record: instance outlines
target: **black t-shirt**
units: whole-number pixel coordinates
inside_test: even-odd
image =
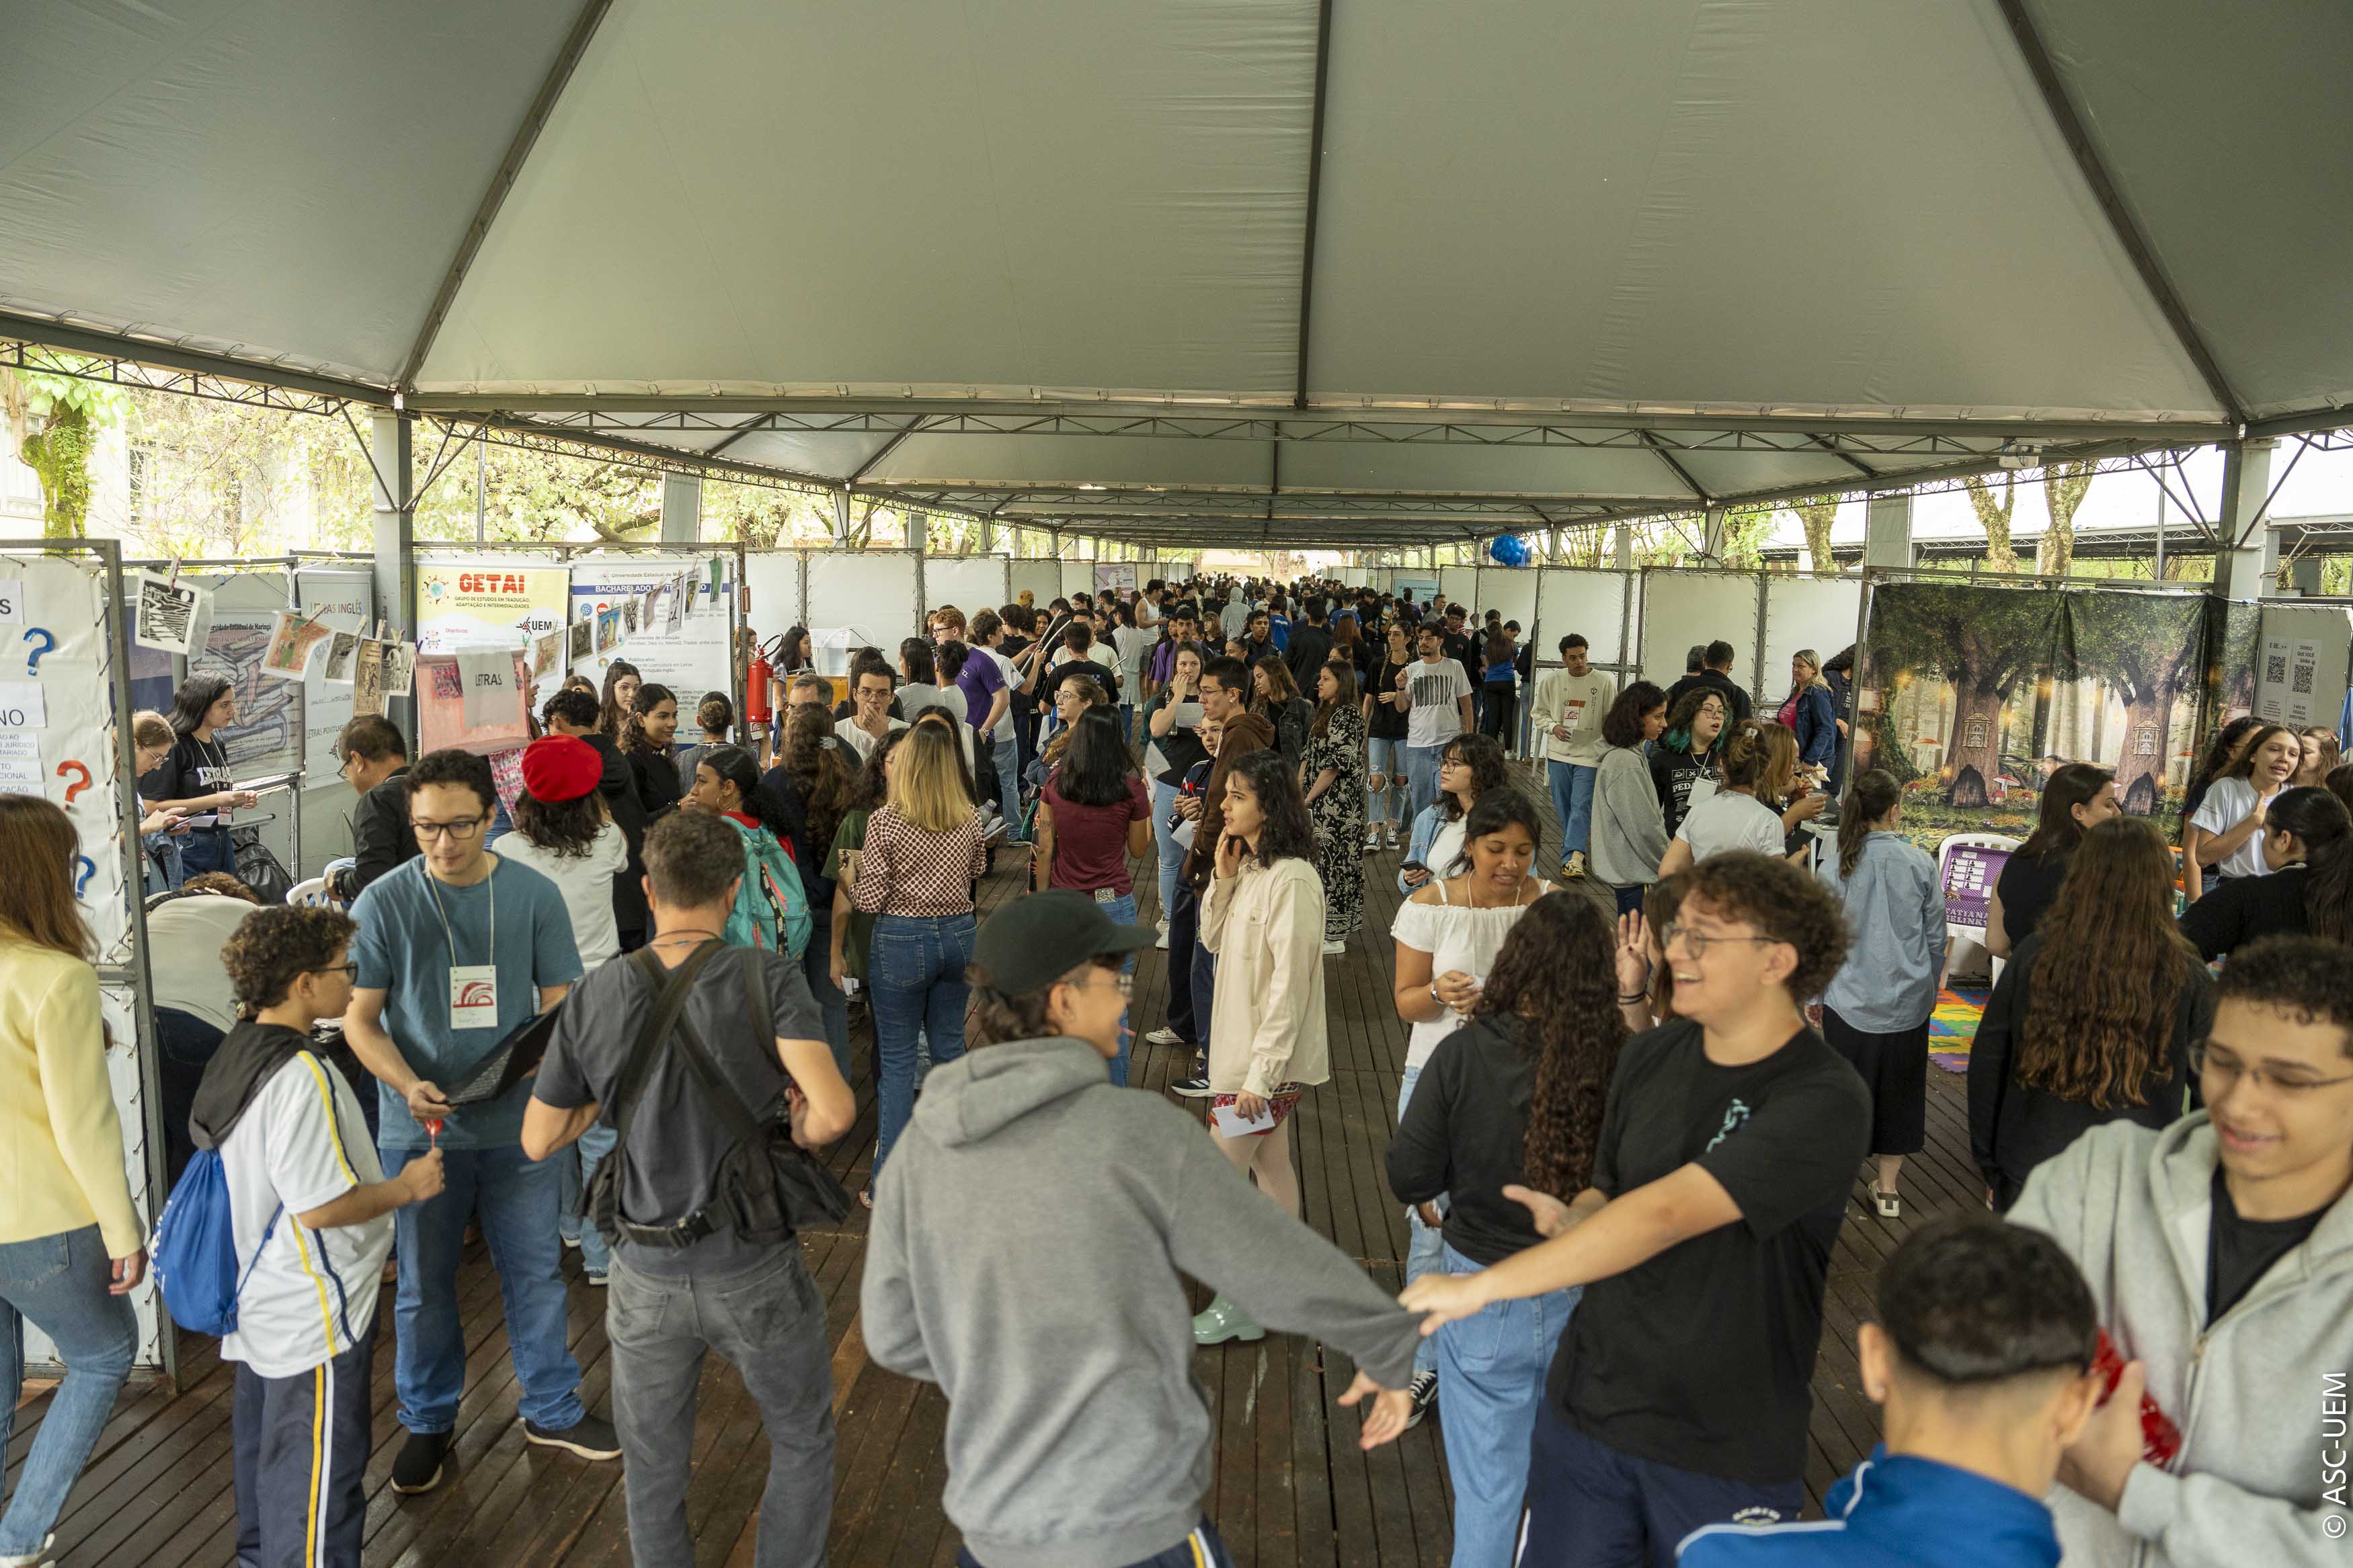
[[[2306,1240],[2334,1205],[2326,1205],[2309,1214],[2284,1220],[2255,1221],[2240,1216],[2229,1194],[2223,1170],[2218,1165],[2212,1179],[2207,1286],[2208,1324],[2218,1320],[2241,1300],[2284,1256]]]
[[[1067,680],[1081,677],[1091,678],[1104,694],[1109,702],[1116,704],[1121,699],[1121,691],[1111,668],[1090,659],[1071,661],[1058,666],[1047,673],[1040,684],[1039,698],[1041,702],[1050,703]]]
[[[1411,658],[1404,664],[1392,663],[1384,650],[1373,665],[1365,681],[1365,690],[1374,699],[1371,717],[1367,728],[1368,737],[1400,742],[1406,740],[1409,731],[1409,711],[1383,700],[1397,691],[1396,679],[1399,671],[1419,661]]]
[[[1589,1284],[1552,1362],[1546,1393],[1577,1430],[1623,1453],[1686,1469],[1759,1485],[1794,1482],[1804,1475],[1810,1407],[1810,1382],[1818,1352],[1827,1265],[1870,1133],[1870,1094],[1854,1070],[1808,1027],[1767,1058],[1738,1067],[1710,1063],[1698,1023],[1681,1019],[1639,1035],[1624,1047],[1609,1090],[1592,1184],[1616,1198],[1697,1162],[1738,1205],[1742,1220],[1683,1242],[1622,1274]]]
[[[2179,921],[2182,931],[2210,962],[2261,937],[2277,934],[2308,934],[2310,929],[2305,897],[2311,873],[2307,866],[2286,867],[2268,876],[2232,878],[2213,888],[2188,908]]]
[[[2033,933],[2055,898],[2069,867],[2071,857],[2057,853],[2027,857],[2011,854],[1996,879],[1996,891],[2002,904],[2003,929],[2013,950]]]
[[[1525,1024],[1482,1016],[1441,1040],[1422,1071],[1412,1099],[1386,1154],[1386,1171],[1394,1196],[1409,1204],[1427,1203],[1446,1193],[1451,1200],[1442,1228],[1445,1243],[1479,1264],[1491,1267],[1540,1241],[1528,1208],[1502,1195],[1503,1186],[1525,1182],[1525,1126],[1534,1078],[1534,1056],[1518,1040]]]
[[[1443,657],[1454,658],[1468,673],[1479,669],[1480,664],[1474,661],[1474,641],[1467,632],[1446,632],[1441,634],[1441,649]]]
[[[634,1117],[620,1212],[634,1224],[659,1224],[681,1219],[709,1201],[720,1163],[731,1145],[725,1129],[673,1042],[660,1050]],[[744,963],[762,964],[777,1037],[823,1040],[824,1021],[797,962],[771,951],[728,947],[706,963],[685,1009],[708,1052],[757,1118],[773,1116],[788,1083],[773,1039],[761,1040],[748,1009]],[[616,1125],[614,1096],[656,994],[633,961],[624,959],[601,965],[574,988],[535,1080],[532,1097],[565,1110],[594,1101],[602,1107],[599,1125]],[[723,1276],[749,1268],[769,1253],[723,1229],[683,1249],[643,1247],[623,1240],[623,1254],[632,1269],[667,1276]]]
[[[225,745],[217,740],[203,742],[192,734],[180,738],[153,771],[138,781],[138,795],[144,800],[158,805],[204,796],[232,788],[234,780]]]
[[[1663,811],[1665,830],[1671,838],[1690,809],[1690,799],[1694,785],[1702,777],[1720,777],[1712,759],[1694,756],[1688,750],[1663,751],[1653,752],[1649,763],[1654,787]]]
[[[1173,786],[1181,784],[1189,770],[1198,763],[1207,759],[1208,754],[1193,726],[1173,722],[1166,734],[1151,739],[1166,765],[1155,776],[1157,781]],[[1164,689],[1153,700],[1150,712],[1168,705],[1172,689]],[[1198,694],[1185,703],[1175,705],[1188,710],[1198,710]]]
[[[1736,684],[1730,677],[1719,671],[1704,669],[1684,675],[1669,689],[1667,701],[1670,713],[1688,691],[1696,688],[1704,688],[1723,693],[1729,707],[1728,722],[1736,722],[1751,717],[1752,702],[1748,692]]]

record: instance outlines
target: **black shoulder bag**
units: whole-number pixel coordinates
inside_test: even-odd
[[[849,1211],[850,1197],[827,1170],[793,1139],[788,1107],[764,1120],[755,1114],[708,1053],[685,1008],[701,969],[723,944],[708,942],[676,970],[666,973],[647,949],[630,955],[655,988],[654,1010],[617,1089],[614,1115],[617,1146],[590,1183],[586,1213],[608,1239],[680,1250],[723,1228],[753,1245],[772,1245],[789,1239],[803,1226],[840,1220]],[[731,1137],[707,1203],[688,1215],[662,1226],[642,1226],[628,1220],[619,1213],[619,1194],[628,1155],[630,1128],[659,1049],[674,1032],[692,1078]],[[773,1014],[758,954],[744,964],[746,1001],[764,1044],[774,1040]]]

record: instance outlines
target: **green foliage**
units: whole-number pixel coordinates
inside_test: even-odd
[[[37,474],[43,489],[46,537],[79,539],[86,536],[91,488],[89,466],[100,431],[119,423],[127,405],[127,396],[112,384],[85,376],[40,371],[0,369],[0,402],[16,455]],[[58,363],[75,366],[84,363],[61,355]]]

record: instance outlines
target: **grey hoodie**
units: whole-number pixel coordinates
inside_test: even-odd
[[[2306,1243],[2289,1253],[2211,1327],[2205,1322],[2211,1183],[2219,1156],[2208,1117],[2201,1111],[2158,1131],[2123,1121],[2094,1128],[2033,1172],[2008,1219],[2051,1234],[2087,1276],[2102,1321],[2126,1357],[2146,1362],[2148,1392],[2184,1432],[2184,1448],[2166,1471],[2143,1463],[2132,1472],[2114,1516],[2062,1486],[2050,1498],[2069,1568],[2342,1568],[2348,1561],[2348,1374],[2353,1374],[2353,1199],[2339,1199]]]
[[[1259,1194],[1218,1151],[1204,1128],[1156,1095],[1111,1087],[1103,1058],[1082,1041],[1059,1037],[988,1045],[935,1070],[878,1184],[862,1281],[862,1332],[871,1359],[890,1370],[940,1384],[949,1398],[944,1506],[975,1555],[992,1568],[1092,1568],[1138,1561],[1176,1545],[1198,1524],[1211,1476],[1212,1427],[1207,1396],[1192,1378],[1191,1311],[1179,1272],[1221,1290],[1269,1328],[1325,1336],[1386,1388],[1403,1388],[1411,1375],[1418,1322],[1340,1251]]]

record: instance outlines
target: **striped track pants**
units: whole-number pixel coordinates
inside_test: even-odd
[[[265,1378],[241,1363],[237,1369],[234,1410],[235,1483],[238,1519],[237,1563],[265,1568],[360,1568],[366,1504],[362,1482],[371,1447],[373,1326],[355,1347],[311,1371],[282,1378]]]

